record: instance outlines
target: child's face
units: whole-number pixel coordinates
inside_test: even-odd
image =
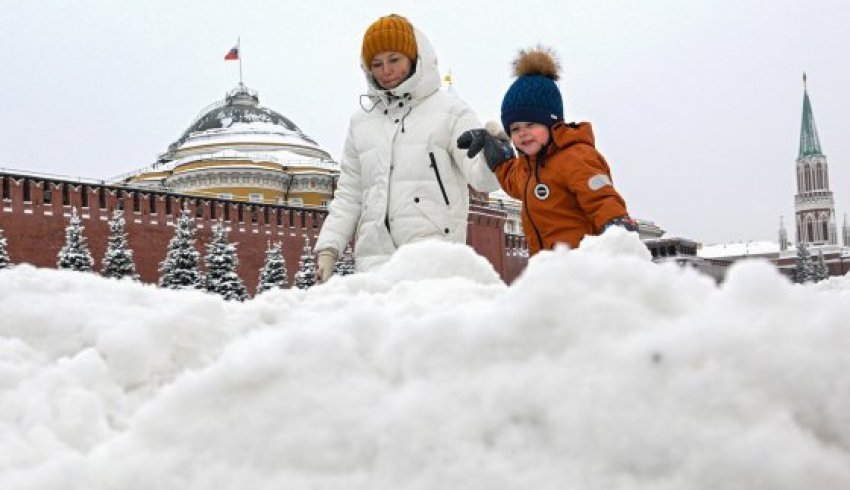
[[[536,155],[548,142],[550,137],[549,128],[545,125],[539,123],[527,122],[514,122],[509,126],[511,140],[514,145],[525,154],[532,155]]]

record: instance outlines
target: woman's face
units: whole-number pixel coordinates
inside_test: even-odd
[[[377,54],[370,63],[370,69],[374,78],[381,88],[388,90],[395,88],[408,78],[411,70],[412,62],[406,55],[396,52],[388,51]]]

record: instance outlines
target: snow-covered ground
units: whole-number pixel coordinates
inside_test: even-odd
[[[850,489],[850,278],[835,278],[815,286],[792,286],[764,261],[736,264],[721,287],[692,270],[651,263],[645,247],[633,236],[615,228],[602,237],[586,240],[578,250],[546,252],[532,259],[525,274],[509,288],[500,282],[488,263],[465,246],[425,243],[404,247],[383,270],[336,279],[314,289],[270,292],[246,303],[229,303],[205,293],[166,290],[79,273],[18,266],[0,272],[0,488],[5,490],[192,489],[583,489]]]

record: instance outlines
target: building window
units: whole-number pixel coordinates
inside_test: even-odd
[[[266,205],[265,207],[264,205],[263,210],[264,224],[268,225],[270,221],[269,217],[270,217],[269,213],[269,209]]]
[[[279,209],[277,209],[276,212],[276,224],[279,226],[283,225],[282,224],[282,211]]]
[[[202,202],[199,200],[197,198],[194,202],[195,208],[195,215],[198,219],[203,217],[203,209]]]
[[[149,210],[151,214],[155,214],[156,212],[156,195],[150,193],[149,198]]]
[[[3,178],[2,179],[2,198],[5,199],[10,199],[10,189],[9,178],[5,177]]]
[[[230,219],[230,212],[231,206],[229,203],[225,203],[224,206],[223,213],[224,217],[223,215],[225,221],[229,221]]]
[[[220,193],[219,192],[218,197],[222,199],[232,200],[233,198],[233,194],[231,193]]]
[[[140,201],[140,197],[138,192],[134,190],[133,195],[133,209],[135,213],[139,213],[141,212]]]
[[[26,202],[31,202],[31,187],[30,189],[31,184],[30,180],[25,178],[23,181],[23,200]]]
[[[249,202],[262,202],[263,200],[263,195],[260,193],[250,193],[248,197]]]
[[[172,214],[172,200],[170,196],[166,196],[165,199],[166,214],[169,216],[173,215]]]
[[[69,184],[65,183],[63,183],[61,187],[62,191],[62,203],[65,207],[66,206],[70,205],[70,203]]]
[[[89,208],[88,191],[89,190],[87,186],[82,186],[81,189],[81,206],[84,208]]]
[[[49,187],[50,183],[45,183],[46,187],[43,192],[43,202],[44,204],[48,204],[52,203],[52,192],[50,188]]]
[[[298,207],[302,207],[303,205],[303,198],[292,198],[288,201],[290,206]]]
[[[240,223],[244,223],[244,218],[243,205],[238,203],[237,208],[237,221]]]
[[[210,219],[212,220],[216,220],[217,218],[217,214],[216,210],[217,210],[218,203],[214,202],[210,202]]]
[[[106,189],[102,187],[98,189],[98,194],[99,208],[101,209],[106,208]]]
[[[251,220],[254,224],[258,223],[258,216],[259,214],[256,206],[251,206],[250,208]]]

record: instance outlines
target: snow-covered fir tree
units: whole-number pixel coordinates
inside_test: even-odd
[[[295,285],[300,289],[307,289],[313,286],[316,282],[316,265],[311,248],[310,240],[309,237],[305,236],[304,247],[299,262],[299,268],[295,275]]]
[[[174,236],[169,243],[166,258],[160,265],[159,270],[161,274],[158,286],[171,289],[202,288],[202,276],[199,269],[200,255],[195,246],[196,227],[188,207],[184,207],[176,223]]]
[[[830,277],[829,270],[825,262],[824,256],[822,251],[819,251],[818,259],[814,263],[813,269],[814,271],[814,279],[817,283]]]
[[[213,237],[207,248],[207,254],[203,257],[206,268],[205,289],[210,292],[221,295],[225,300],[232,300],[243,301],[248,298],[247,288],[236,272],[239,262],[236,250],[236,244],[229,242],[229,236],[230,228],[220,220],[212,227]]]
[[[803,283],[811,282],[815,280],[815,273],[813,264],[810,253],[804,243],[800,242],[797,247],[797,262],[794,275],[794,282],[802,284]]]
[[[125,220],[123,217],[123,211],[115,209],[108,223],[110,231],[107,248],[102,261],[102,275],[113,278],[119,279],[126,278],[138,280],[138,277],[133,259],[133,252],[129,247],[127,241],[127,234],[125,231]]]
[[[84,229],[76,209],[77,208],[73,208],[69,223],[66,229],[66,240],[64,245],[57,255],[57,267],[61,269],[88,272],[92,271],[93,263],[94,262],[83,233]]]
[[[282,246],[279,241],[273,245],[271,243],[267,244],[266,255],[264,265],[260,271],[256,295],[275,288],[283,289],[287,287],[287,272],[285,260],[282,253]]]
[[[355,273],[355,263],[352,250],[349,244],[345,249],[342,255],[335,265],[335,274],[342,276],[350,275]]]
[[[10,264],[10,258],[8,254],[7,247],[7,239],[4,237],[2,228],[0,228],[0,269],[7,268]]]

